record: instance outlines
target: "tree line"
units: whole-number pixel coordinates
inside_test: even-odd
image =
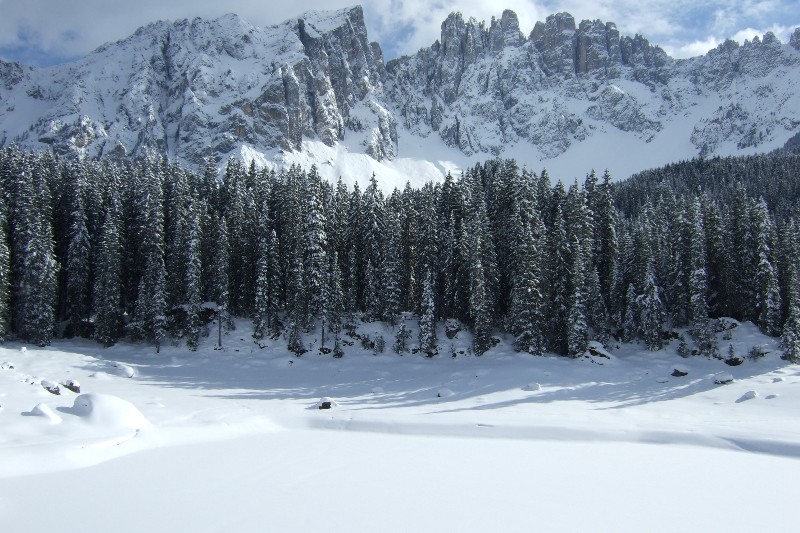
[[[436,323],[455,318],[472,329],[476,355],[489,349],[497,332],[510,333],[519,351],[580,356],[592,341],[640,340],[653,350],[661,349],[673,328],[687,327],[696,352],[718,357],[714,319],[724,316],[755,321],[766,335],[783,335],[785,350],[792,359],[800,357],[800,316],[797,283],[800,231],[793,216],[776,218],[765,199],[756,197],[733,175],[711,192],[659,185],[632,200],[631,190],[612,183],[611,175],[591,172],[582,183],[552,184],[549,175],[519,168],[513,159],[493,159],[442,181],[384,194],[373,175],[364,189],[324,181],[314,167],[270,171],[230,159],[220,180],[212,160],[198,174],[154,154],[135,162],[66,160],[45,152],[28,153],[12,147],[0,150],[0,335],[45,345],[56,335],[90,337],[107,346],[126,336],[160,345],[166,338],[181,339],[193,350],[214,316],[231,328],[231,316],[251,318],[255,340],[283,335],[290,350],[302,352],[302,335],[315,327],[330,335],[336,353],[341,354],[340,333],[357,318],[395,323],[402,312],[413,312],[419,322],[418,350],[432,355],[437,352]],[[396,325],[398,352],[410,348],[407,328]]]

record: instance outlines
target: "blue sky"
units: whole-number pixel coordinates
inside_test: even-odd
[[[543,20],[550,13],[567,10],[578,19],[598,19],[615,22],[623,35],[640,33],[675,57],[688,57],[704,53],[727,38],[740,41],[772,30],[784,43],[793,29],[800,25],[800,0],[714,0],[710,1],[670,0],[362,0],[370,38],[381,42],[387,59],[428,46],[439,37],[440,24],[451,11],[459,11],[465,16],[488,21],[508,7],[518,14],[522,31],[528,34],[537,20]],[[136,0],[0,0],[0,58],[35,65],[51,65],[81,57],[102,44],[127,37],[142,25],[161,19],[171,20],[196,17],[214,17],[233,11],[252,24],[261,26],[278,23],[308,10],[331,9],[353,5],[358,1],[318,0],[299,0],[276,3],[259,0]]]

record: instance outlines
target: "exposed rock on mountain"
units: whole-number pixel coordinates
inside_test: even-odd
[[[262,149],[298,150],[303,136],[317,138],[330,146],[343,138],[347,129],[364,134],[364,151],[379,159],[396,155],[397,134],[393,117],[377,99],[386,73],[380,46],[368,41],[361,7],[323,14],[311,13],[271,28],[255,28],[232,14],[212,21],[198,19],[148,25],[123,41],[103,46],[77,63],[39,70],[6,63],[0,65],[2,84],[0,122],[5,140],[27,146],[48,145],[58,153],[76,152],[90,156],[137,154],[146,148],[165,152],[197,165],[207,156],[225,156],[242,144]]]
[[[487,24],[454,12],[441,25],[441,39],[416,54],[385,62],[379,45],[369,41],[361,7],[323,13],[308,13],[271,28],[256,28],[233,15],[215,19],[152,23],[125,40],[102,47],[75,63],[40,69],[0,61],[0,143],[99,157],[130,157],[150,148],[199,167],[209,155],[219,163],[232,154],[265,160],[305,149],[305,140],[386,162],[404,156],[400,146],[424,146],[434,161],[449,147],[463,153],[463,161],[508,153],[535,167],[555,165],[597,153],[597,161],[580,161],[584,167],[620,162],[622,173],[697,155],[748,153],[779,148],[800,129],[800,29],[783,45],[770,33],[741,45],[729,40],[702,57],[676,61],[641,36],[621,36],[614,23],[588,19],[579,23],[568,13],[556,13],[537,23],[526,37],[515,13],[507,10]],[[332,173],[338,168],[327,155],[327,161]],[[627,157],[610,159],[615,151]]]

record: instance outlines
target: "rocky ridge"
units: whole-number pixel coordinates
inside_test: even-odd
[[[536,167],[567,158],[582,146],[583,153],[600,152],[602,147],[619,146],[619,153],[653,153],[633,165],[661,164],[654,159],[763,151],[779,147],[800,130],[800,27],[784,45],[770,33],[741,45],[729,40],[702,57],[676,61],[642,36],[621,36],[614,22],[587,20],[577,23],[569,13],[552,14],[525,35],[514,12],[507,10],[487,24],[453,13],[442,23],[440,40],[416,54],[385,62],[379,44],[369,41],[361,7],[329,12],[311,12],[270,28],[256,28],[236,16],[153,23],[126,39],[102,47],[75,63],[40,69],[0,61],[0,143],[91,157],[130,157],[152,149],[198,167],[210,156],[221,164],[229,155],[260,154],[267,160],[282,152],[299,153],[308,139],[333,147],[342,145],[382,162],[404,157],[400,147],[416,138],[437,158],[437,146],[456,148],[465,159],[524,154],[522,162]]]

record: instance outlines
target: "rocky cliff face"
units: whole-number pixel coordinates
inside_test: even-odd
[[[784,77],[800,81],[797,50],[800,34],[796,31],[789,45],[782,45],[771,33],[740,46],[730,40],[703,57],[677,62],[641,36],[621,37],[614,23],[586,20],[577,25],[569,13],[557,13],[536,24],[527,39],[520,38],[516,14],[506,10],[499,21],[493,19],[490,27],[454,13],[442,25],[441,39],[430,48],[387,64],[389,90],[407,129],[424,136],[434,134],[468,154],[484,153],[501,154],[511,145],[528,144],[544,159],[555,157],[587,139],[619,130],[646,142],[657,141],[661,132],[682,121],[681,131],[701,155],[716,153],[725,142],[740,150],[784,142],[798,126],[799,115],[797,90]]]
[[[557,13],[538,23],[526,37],[514,12],[506,10],[487,24],[452,13],[441,25],[441,39],[416,54],[384,63],[379,44],[369,42],[361,7],[325,13],[309,13],[270,28],[256,28],[236,17],[149,24],[127,39],[102,47],[76,63],[42,69],[0,62],[0,146],[14,142],[28,148],[49,147],[59,153],[77,153],[93,157],[127,157],[151,148],[196,166],[210,155],[219,161],[244,149],[273,156],[279,151],[301,151],[304,138],[350,149],[384,161],[401,157],[400,140],[422,139],[435,160],[437,146],[451,146],[467,156],[523,155],[523,163],[545,165],[582,147],[583,155],[616,146],[621,154],[665,152],[675,157],[750,152],[779,147],[800,129],[800,29],[783,45],[771,33],[741,45],[729,40],[698,59],[675,60],[641,36],[621,36],[614,23],[588,19],[577,23],[569,13]]]
[[[241,144],[267,149],[299,150],[303,136],[317,138],[330,146],[344,138],[348,131],[365,134],[364,151],[378,159],[396,155],[397,134],[394,120],[380,100],[385,70],[380,46],[368,41],[361,7],[326,14],[310,13],[271,28],[256,28],[233,15],[210,21],[198,19],[148,25],[121,42],[105,45],[77,63],[45,69],[32,69],[13,64],[0,63],[0,140],[28,146],[47,145],[59,153],[77,152],[91,157],[132,155],[150,149],[168,153],[192,164],[201,164],[205,156],[220,156],[233,152]]]

